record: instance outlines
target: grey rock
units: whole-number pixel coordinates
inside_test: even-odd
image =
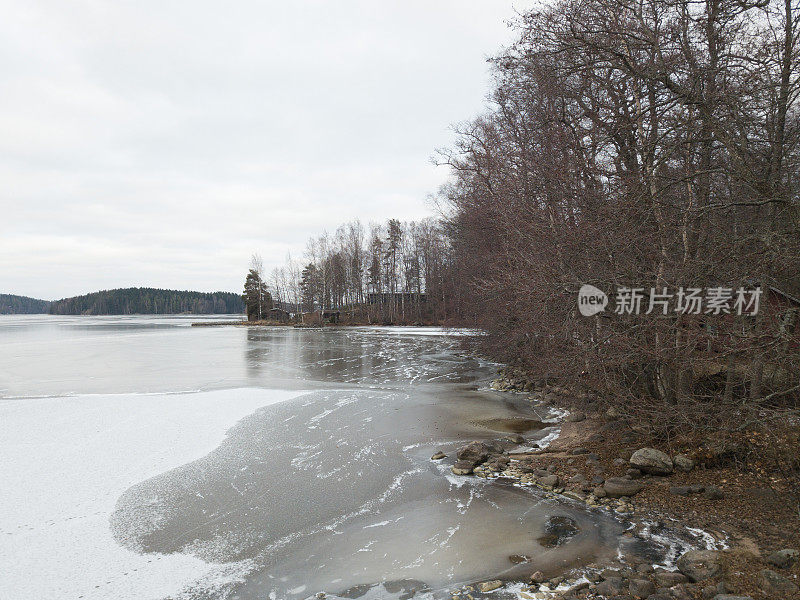
[[[510,463],[510,458],[507,456],[502,455],[498,456],[493,456],[485,463],[488,468],[493,471],[501,471],[505,469]]]
[[[511,434],[513,435],[506,436],[506,438],[505,439],[512,443],[517,444],[521,444],[525,442],[525,438],[522,436],[518,434]]]
[[[779,568],[788,568],[792,566],[797,562],[799,555],[797,549],[783,549],[771,553],[767,558],[768,563]]]
[[[582,447],[578,447],[571,450],[570,454],[573,455],[584,455],[589,453],[588,449]]]
[[[690,486],[672,486],[669,488],[669,492],[675,495],[685,496],[689,496],[691,492]]]
[[[521,555],[515,554],[509,556],[509,561],[515,564],[520,564],[529,562],[532,560],[530,556],[526,555]]]
[[[641,599],[646,598],[655,593],[655,586],[649,580],[643,579],[631,579],[629,585],[629,592],[634,598]]]
[[[615,458],[612,463],[616,466],[623,466],[627,464],[626,460],[622,458]]]
[[[531,583],[535,583],[540,584],[546,581],[546,578],[542,572],[543,571],[536,571],[531,575],[530,579]]]
[[[691,589],[688,584],[678,584],[669,588],[670,595],[676,600],[692,600],[692,596]]]
[[[659,586],[666,587],[668,588],[681,583],[685,583],[689,580],[686,576],[679,572],[659,572],[654,575],[654,577]]]
[[[644,487],[641,483],[635,481],[618,478],[610,478],[605,481],[603,488],[608,496],[614,498],[618,498],[626,496],[632,496],[639,493]]]
[[[642,448],[633,453],[629,461],[632,467],[636,468],[645,473],[660,475],[666,475],[673,472],[673,464],[672,460],[668,455],[661,451],[653,448]]]
[[[503,584],[501,580],[493,580],[491,581],[482,582],[478,584],[478,588],[480,592],[485,593],[496,590],[496,589],[500,588]]]
[[[565,421],[570,422],[580,422],[586,420],[586,414],[580,411],[576,411],[569,414],[565,419]]]
[[[541,478],[538,480],[539,484],[545,487],[549,487],[554,488],[559,484],[559,479],[557,475],[552,474]]]
[[[759,588],[767,594],[792,594],[796,592],[800,589],[797,585],[787,578],[769,569],[765,569],[761,571],[761,576],[759,580]]]
[[[597,584],[595,589],[599,594],[607,596],[613,596],[618,595],[625,590],[624,580],[620,577],[610,577]]]
[[[638,479],[642,477],[642,471],[636,468],[630,468],[626,470],[625,476],[630,479]]]
[[[704,488],[703,496],[707,499],[714,500],[718,500],[724,498],[724,494],[721,489],[717,486],[713,485],[709,485]]]
[[[457,456],[458,461],[467,461],[473,463],[473,466],[477,465],[485,461],[489,457],[490,449],[485,443],[477,441],[473,441],[459,449],[456,456]]]
[[[680,454],[673,457],[673,462],[675,470],[683,472],[689,472],[695,467],[695,463],[692,459],[685,455]]]
[[[721,594],[726,594],[730,591],[727,587],[723,580],[715,586],[707,586],[701,590],[701,595],[704,600],[711,600],[715,596]]]
[[[446,455],[441,451],[437,451],[431,458],[431,460],[440,460],[446,457]]]
[[[573,586],[568,590],[568,593],[574,593],[588,588],[590,584],[589,583],[588,581],[584,581]]]
[[[692,550],[684,554],[678,559],[677,564],[678,569],[692,582],[700,582],[714,577],[721,572],[720,556],[719,552],[711,550]]]
[[[617,577],[621,577],[621,571],[617,569],[603,569],[599,575],[601,580],[605,580],[611,578]]]
[[[451,467],[451,471],[456,475],[468,475],[472,473],[475,467],[475,464],[469,461],[459,460]]]

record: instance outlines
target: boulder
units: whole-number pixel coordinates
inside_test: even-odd
[[[514,444],[521,444],[525,442],[525,438],[522,436],[518,434],[513,434],[505,437],[506,440]]]
[[[781,595],[777,597],[784,597],[787,595],[796,593],[800,589],[797,585],[787,578],[769,569],[762,570],[758,585],[761,590],[771,597]]]
[[[464,461],[471,462],[475,466],[485,461],[488,457],[490,453],[490,448],[485,443],[477,441],[473,441],[459,449],[456,456],[459,461]]]
[[[623,578],[619,577],[610,577],[595,586],[595,591],[604,596],[618,596],[624,591],[625,587]]]
[[[721,572],[720,556],[719,552],[711,550],[692,550],[684,554],[678,559],[677,564],[678,569],[692,582],[700,582],[714,577]]]
[[[674,600],[692,600],[693,596],[691,591],[690,584],[678,584],[669,588],[670,594]]]
[[[501,580],[494,580],[490,581],[482,582],[478,584],[478,588],[480,592],[485,593],[493,591],[499,588],[503,585]]]
[[[531,556],[514,554],[509,556],[509,561],[515,564],[520,564],[532,561]]]
[[[475,464],[469,461],[458,460],[451,468],[451,471],[456,475],[467,475],[472,474]]]
[[[629,461],[632,467],[636,468],[645,473],[660,475],[667,475],[673,473],[673,460],[665,453],[653,448],[642,448],[633,453]]]
[[[603,488],[607,496],[614,498],[617,498],[625,496],[632,496],[640,492],[644,487],[642,484],[636,481],[620,478],[608,478],[604,483]]]
[[[441,451],[437,451],[431,458],[431,460],[440,460],[445,458],[447,456]]]
[[[717,595],[731,593],[724,581],[720,581],[717,585],[713,586],[708,586],[704,587],[701,591],[701,597],[705,600],[710,600]]]
[[[559,485],[559,479],[557,475],[553,474],[541,478],[538,480],[539,484],[545,487],[553,488]]]
[[[535,571],[530,577],[530,581],[531,583],[540,584],[546,581],[546,578],[542,571]]]
[[[680,454],[673,457],[673,462],[675,470],[683,472],[689,472],[695,467],[695,463],[692,459],[685,455]]]
[[[779,568],[788,568],[792,566],[797,562],[799,555],[797,549],[783,549],[771,553],[767,558],[768,563]]]
[[[629,592],[632,597],[639,599],[643,599],[655,593],[655,586],[649,580],[643,579],[632,579],[629,583]]]
[[[569,414],[565,419],[565,421],[570,422],[580,422],[586,420],[586,414],[580,411],[576,411]]]

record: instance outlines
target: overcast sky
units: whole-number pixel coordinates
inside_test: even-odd
[[[288,251],[301,258],[307,238],[357,217],[363,222],[422,218],[433,212],[426,198],[446,180],[447,169],[430,165],[432,153],[452,140],[450,125],[481,112],[489,86],[487,58],[513,39],[506,22],[533,2],[522,0],[318,0],[208,2],[203,0],[65,1],[0,0],[0,292],[53,299],[114,287],[145,286],[182,289],[240,291],[251,253],[260,252],[268,269],[283,262]]]

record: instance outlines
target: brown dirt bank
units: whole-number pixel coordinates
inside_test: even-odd
[[[796,589],[772,589],[764,580],[764,570],[769,569],[796,584],[800,584],[800,562],[780,568],[767,559],[773,552],[788,548],[800,548],[800,516],[793,492],[797,484],[792,475],[777,468],[772,460],[774,448],[762,449],[766,443],[782,443],[788,446],[781,451],[800,452],[794,437],[795,424],[787,422],[785,431],[761,440],[751,432],[743,432],[736,444],[714,444],[709,441],[678,437],[668,441],[653,439],[644,428],[610,410],[595,408],[567,388],[501,380],[493,382],[494,389],[527,393],[532,401],[570,411],[561,424],[561,434],[547,449],[511,454],[510,470],[522,468],[523,475],[538,484],[546,480],[535,475],[558,475],[557,486],[543,486],[572,498],[623,512],[632,511],[633,522],[667,522],[672,527],[698,528],[726,541],[730,548],[722,553],[722,572],[714,578],[682,590],[688,598],[712,598],[723,588],[717,588],[713,595],[711,589],[721,583],[728,593],[772,600],[800,598]],[[680,455],[682,470],[674,463],[669,474],[648,474],[632,467],[631,456],[643,447],[661,450],[671,460]],[[603,487],[612,485],[621,479],[623,486],[640,484],[641,490],[620,501],[604,498]],[[566,597],[597,597],[634,598],[627,589],[619,595],[602,595],[591,588]],[[695,464],[689,471],[683,457]]]

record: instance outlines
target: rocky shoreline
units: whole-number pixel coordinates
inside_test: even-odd
[[[586,393],[530,380],[508,369],[490,385],[495,391],[525,393],[534,405],[558,408],[564,415],[557,438],[539,449],[516,433],[496,440],[473,441],[460,448],[452,458],[439,451],[430,460],[454,462],[449,468],[454,475],[479,477],[525,487],[536,487],[543,496],[583,504],[589,510],[607,511],[631,524],[627,535],[647,535],[653,527],[685,528],[705,536],[704,546],[684,552],[672,565],[656,566],[636,555],[621,555],[617,561],[607,564],[594,564],[562,574],[532,573],[526,582],[508,582],[501,579],[479,582],[453,591],[453,599],[471,598],[504,591],[517,598],[540,599],[696,600],[728,600],[787,599],[800,597],[798,585],[798,550],[780,546],[761,553],[756,542],[733,531],[729,509],[732,491],[721,484],[730,481],[726,471],[709,469],[711,461],[692,456],[690,452],[672,453],[655,447],[637,446],[637,436],[614,409],[583,412],[576,404],[586,405]],[[549,540],[539,540],[539,544],[560,544],[569,539],[562,523]],[[668,509],[677,502],[694,504],[689,512]],[[512,555],[510,562],[524,563],[528,557]],[[701,508],[707,518],[697,518]],[[532,450],[519,450],[525,444]]]

